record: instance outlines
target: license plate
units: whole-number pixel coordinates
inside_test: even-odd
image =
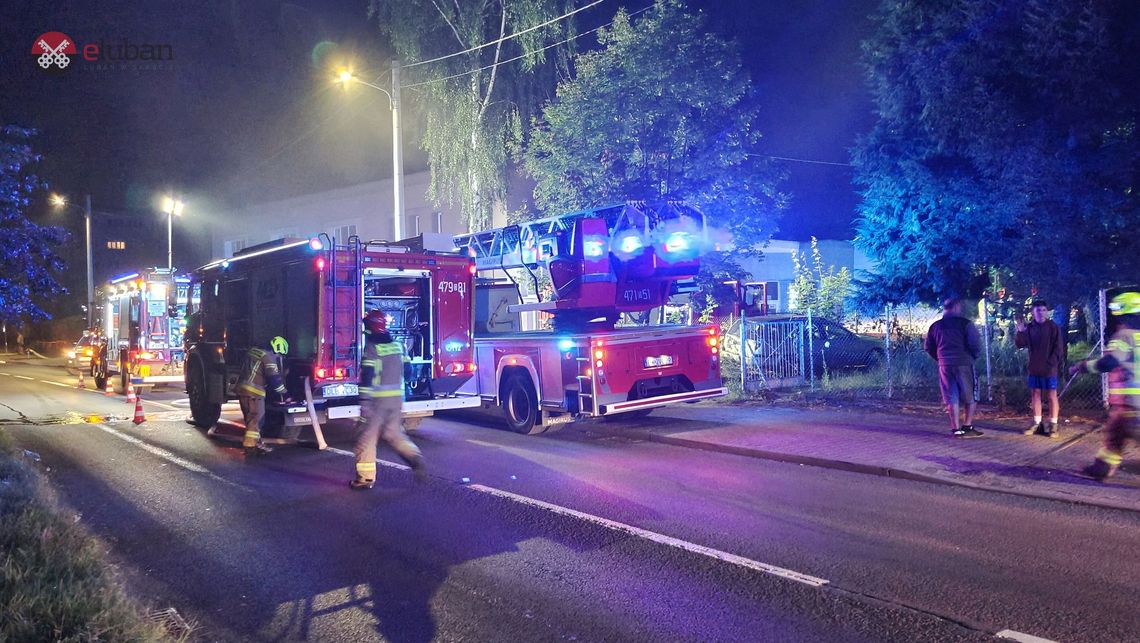
[[[327,385],[322,388],[322,396],[327,398],[353,396],[358,394],[358,386],[355,384],[336,384],[334,385]]]
[[[360,411],[358,406],[341,406],[339,407],[329,407],[327,410],[327,415],[329,419],[334,419],[359,417]]]
[[[674,362],[673,357],[668,355],[663,355],[659,356],[649,356],[644,359],[644,364],[646,368],[657,368],[672,365]]]

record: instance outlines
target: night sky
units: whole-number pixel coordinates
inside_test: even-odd
[[[314,64],[314,46],[324,40],[338,44],[334,54],[355,57],[357,66],[383,71],[390,56],[375,24],[366,21],[366,0],[295,3],[267,0],[178,3],[125,2],[51,3],[7,0],[0,10],[3,58],[0,120],[41,129],[42,175],[57,189],[75,196],[90,191],[96,209],[154,212],[158,194],[176,191],[190,204],[180,229],[190,236],[217,222],[210,216],[224,207],[368,181],[390,176],[390,124],[386,99],[373,91],[346,95],[330,82],[327,57]],[[875,0],[780,1],[694,0],[708,15],[711,29],[738,39],[762,101],[763,154],[844,164],[856,136],[870,127],[871,105],[859,64],[859,41],[867,35]],[[781,161],[791,177],[785,188],[794,198],[777,237],[799,239],[848,237],[856,200],[848,166]],[[170,44],[175,61],[127,69],[81,61],[69,72],[51,77],[39,69],[30,51],[36,37],[45,31],[63,31],[81,43]],[[580,31],[608,22],[619,2],[611,0],[581,14]],[[423,156],[406,137],[406,172],[423,168]],[[406,132],[415,127],[414,114],[408,109]],[[624,5],[635,10],[649,3],[627,0]]]

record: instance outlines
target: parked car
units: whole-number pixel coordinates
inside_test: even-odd
[[[101,339],[96,335],[92,334],[84,334],[67,353],[67,368],[73,370],[83,370],[90,373],[91,358],[97,353],[99,348]]]
[[[868,369],[877,367],[884,362],[885,354],[883,346],[883,340],[856,334],[838,323],[826,318],[816,317],[812,320],[813,329],[812,344],[814,355],[814,368],[817,373],[822,373],[825,367],[830,371],[839,371],[857,369]]]

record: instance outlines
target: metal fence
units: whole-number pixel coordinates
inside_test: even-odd
[[[869,319],[853,316],[841,321],[807,314],[735,319],[724,328],[725,378],[738,378],[739,387],[748,394],[763,390],[801,390],[829,398],[869,398],[934,401],[939,400],[937,364],[924,350],[925,332],[938,313],[891,306]],[[1005,313],[1002,302],[981,300],[974,320],[983,340],[983,350],[976,363],[979,400],[1006,409],[1028,408],[1030,396],[1027,384],[1027,351],[1014,346],[1015,321]],[[1084,374],[1069,378],[1066,366],[1100,353],[1105,308],[1103,294],[1085,306],[1070,311],[1066,345],[1066,363],[1060,370],[1061,407],[1064,414],[1096,415],[1103,412],[1105,401],[1101,376]]]

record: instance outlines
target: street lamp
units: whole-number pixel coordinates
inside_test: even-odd
[[[89,193],[85,197],[85,208],[84,212],[85,224],[86,250],[87,290],[87,302],[86,311],[87,325],[90,329],[93,324],[94,297],[93,292],[93,260],[91,236],[91,199]],[[65,208],[68,204],[67,198],[63,195],[54,192],[49,198],[51,205],[56,208]]]
[[[168,222],[168,270],[173,271],[172,256],[172,220],[174,216],[181,216],[185,203],[168,196],[163,199],[163,212],[167,214]]]
[[[404,225],[404,200],[401,137],[401,133],[399,113],[400,101],[399,62],[394,60],[392,64],[392,88],[391,92],[381,87],[358,78],[348,68],[343,68],[338,72],[337,79],[346,89],[350,82],[363,85],[384,93],[388,97],[392,114],[393,142],[393,189],[394,211],[394,241],[402,240],[405,236]]]

